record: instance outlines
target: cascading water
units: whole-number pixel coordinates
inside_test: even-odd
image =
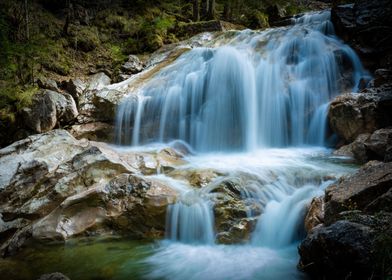
[[[218,151],[251,150],[261,147],[280,147],[305,145],[323,145],[325,140],[326,126],[326,109],[330,100],[348,86],[355,88],[366,75],[356,54],[333,35],[333,27],[329,19],[329,11],[304,16],[296,20],[295,26],[255,32],[247,30],[218,37],[213,43],[213,47],[204,47],[196,48],[184,54],[171,65],[165,68],[143,87],[138,95],[132,95],[119,106],[117,117],[117,138],[120,143],[137,145],[153,142],[163,142],[175,139],[181,139],[187,142],[198,151]],[[343,73],[352,70],[352,78],[348,85],[342,81]]]
[[[116,128],[119,143],[137,146],[154,142],[165,143],[174,139],[185,141],[199,154],[188,156],[189,168],[212,169],[223,175],[201,189],[197,189],[161,174],[155,176],[173,186],[180,194],[178,202],[170,206],[167,211],[166,240],[146,262],[152,267],[152,272],[146,277],[157,279],[300,279],[305,277],[295,269],[298,258],[296,246],[304,234],[303,218],[306,206],[314,196],[319,195],[334,179],[354,169],[331,161],[327,149],[309,146],[324,146],[327,133],[326,116],[330,100],[344,90],[355,90],[361,79],[369,79],[355,53],[335,36],[329,12],[306,14],[296,19],[293,26],[257,31],[227,32],[210,42],[208,46],[194,48],[163,69],[140,88],[137,93],[131,93],[118,108]],[[214,215],[214,190],[223,182],[241,178],[239,185],[241,199],[258,205],[261,214],[248,209],[246,214],[250,219],[259,218],[248,244],[242,245],[217,245]]]

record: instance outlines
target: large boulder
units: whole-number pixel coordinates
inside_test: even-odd
[[[360,224],[347,221],[339,221],[327,227],[319,226],[315,228],[301,244],[299,248],[299,253],[301,258],[299,267],[309,273],[314,277],[319,277],[322,279],[344,279],[344,277],[350,275],[354,279],[366,279],[372,269],[371,258],[370,252],[372,251],[375,233],[370,227]]]
[[[392,118],[390,112],[392,105],[392,91],[384,91],[382,92],[374,92],[352,93],[342,95],[335,98],[330,104],[328,117],[331,128],[335,132],[347,143],[354,141],[360,134],[367,133],[372,133],[376,130],[388,126],[392,125]]]
[[[152,234],[163,235],[167,205],[175,202],[177,193],[163,182],[143,177],[142,172],[148,162],[149,174],[156,174],[172,166],[180,165],[184,163],[179,154],[174,152],[139,153],[123,151],[119,153],[107,144],[82,140],[77,140],[64,130],[54,130],[44,134],[34,135],[0,150],[0,204],[0,231],[1,253],[5,255],[12,254],[32,238],[43,240],[62,240],[79,235],[100,234],[121,234],[139,237],[146,237]]]
[[[83,234],[97,234],[110,233],[114,230],[117,232],[122,232],[127,235],[140,238],[145,237],[152,233],[156,234],[159,230],[161,237],[164,231],[166,210],[167,206],[175,202],[177,195],[175,191],[161,183],[153,180],[146,180],[140,177],[134,176],[127,174],[121,174],[104,186],[100,185],[69,197],[48,215],[33,225],[32,233],[33,238],[41,240],[63,240]]]
[[[299,247],[300,261],[299,267],[316,279],[367,279],[372,278],[379,279],[391,272],[392,260],[388,255],[392,248],[392,206],[392,163],[370,162],[355,174],[342,179],[335,184],[327,188],[325,192],[324,201],[314,200],[307,215],[307,227],[308,235]],[[317,216],[323,216],[322,223],[313,223],[311,218],[316,211]]]
[[[339,213],[344,211],[356,209],[366,210],[368,206],[381,196],[389,191],[392,187],[392,163],[371,163],[365,166],[357,173],[344,179],[341,181],[328,187],[325,192],[325,223],[330,224],[337,220]]]
[[[66,93],[60,93],[49,90],[43,90],[33,96],[33,101],[31,106],[23,109],[22,113],[25,124],[27,127],[37,133],[45,132],[51,130],[57,126],[68,124],[72,122],[78,115],[76,104],[72,96]]]

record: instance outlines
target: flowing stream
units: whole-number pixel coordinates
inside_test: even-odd
[[[355,53],[335,36],[329,11],[307,14],[294,20],[292,26],[256,31],[245,30],[228,32],[216,37],[201,47],[194,48],[185,53],[143,85],[137,92],[132,92],[118,108],[116,128],[119,144],[147,147],[157,143],[168,143],[174,140],[186,141],[194,152],[186,157],[188,164],[179,168],[213,170],[222,175],[202,188],[195,188],[177,179],[170,178],[164,174],[152,175],[180,192],[181,196],[178,202],[167,209],[166,237],[152,255],[143,261],[151,268],[145,277],[149,279],[299,279],[306,278],[296,268],[298,257],[296,247],[305,234],[303,222],[306,208],[312,198],[321,195],[326,187],[342,175],[352,172],[354,168],[332,156],[326,147],[331,138],[327,129],[327,115],[328,105],[332,98],[345,91],[355,90],[363,79],[367,79],[368,75]],[[240,192],[240,201],[257,206],[258,212],[247,207],[246,218],[258,220],[249,238],[236,245],[217,244],[219,235],[216,225],[216,191],[225,180],[235,182]]]

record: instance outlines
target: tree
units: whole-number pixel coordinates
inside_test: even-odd
[[[196,22],[200,20],[199,7],[199,1],[197,0],[193,0],[193,20]]]
[[[215,0],[209,0],[208,18],[210,20],[215,19]]]
[[[200,15],[201,13],[201,18],[205,20],[208,16],[209,0],[201,0],[201,8]]]
[[[28,4],[28,0],[24,0],[24,5],[25,21],[25,40],[28,41],[30,36],[29,35],[30,31],[29,33],[29,13]]]

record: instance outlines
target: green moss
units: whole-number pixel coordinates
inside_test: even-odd
[[[100,42],[100,40],[98,34],[98,29],[95,27],[85,26],[81,26],[83,27],[74,27],[70,32],[71,36],[69,37],[68,41],[70,44],[70,46],[76,50],[80,50],[85,52],[89,52],[95,49],[99,46]]]

